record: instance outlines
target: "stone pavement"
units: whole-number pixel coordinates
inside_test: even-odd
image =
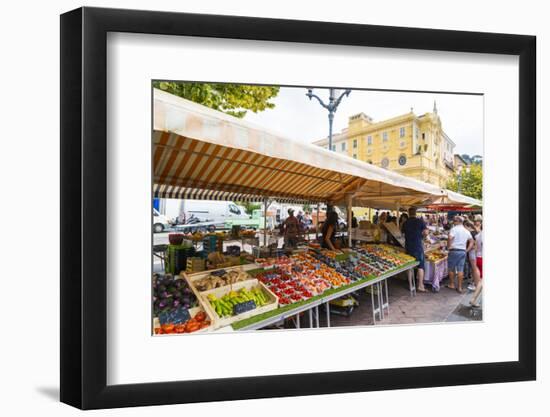
[[[407,280],[403,277],[395,278],[388,279],[388,288],[390,304],[390,314],[376,324],[397,324],[435,323],[482,320],[481,310],[478,315],[472,316],[469,302],[473,293],[468,291],[464,284],[464,293],[460,294],[456,291],[445,287],[447,280],[443,281],[440,292],[436,293],[430,291],[411,297],[409,292]],[[364,290],[357,292],[357,298],[360,304],[353,312],[349,318],[341,315],[331,314],[331,327],[342,326],[360,326],[373,324],[371,305],[371,295]],[[323,328],[326,323],[326,316],[324,310],[320,314],[320,324]],[[305,317],[304,327],[308,325]]]

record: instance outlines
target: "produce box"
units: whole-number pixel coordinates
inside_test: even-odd
[[[239,256],[226,256],[226,259],[230,266],[237,266],[241,264],[241,257]]]
[[[185,243],[179,245],[168,245],[166,251],[165,268],[165,272],[176,275],[181,271],[187,268],[186,267],[187,259],[195,254],[194,248]]]
[[[204,271],[206,268],[206,261],[204,258],[198,257],[192,257],[187,259],[187,262],[185,271],[189,273],[198,272]]]
[[[278,297],[273,294],[265,285],[256,279],[235,283],[234,285],[222,287],[200,293],[200,299],[208,313],[212,317],[214,329],[228,326],[235,322],[260,314],[274,310],[278,307]],[[257,307],[251,310],[238,314],[222,317],[217,313],[211,301],[210,296],[216,299],[220,299],[232,291],[238,294],[243,288],[250,292],[257,287],[266,299],[266,304]]]
[[[204,333],[208,332],[213,331],[212,318],[204,308],[199,306],[188,309],[189,318],[196,318],[198,313],[202,312],[206,315],[206,319],[202,322],[204,323],[203,327],[191,332],[183,331],[184,332],[174,330],[169,333],[163,333],[161,329],[161,322],[159,317],[153,317],[153,335],[172,334],[193,334]],[[185,325],[185,323],[177,323],[181,324]],[[205,324],[210,323],[207,325]]]
[[[228,273],[233,271],[238,272],[246,272],[257,267],[253,264],[249,264],[247,265],[233,266],[225,268],[220,268],[212,270],[207,271],[203,271],[195,273],[190,273],[186,272],[179,275],[186,280],[189,286],[196,295],[200,300],[199,293],[206,291],[205,289],[197,288],[196,282],[200,282],[206,279],[211,276],[217,277],[222,275],[222,272],[228,272]],[[248,279],[254,279],[251,275]],[[228,284],[224,284],[226,285],[221,286],[228,286]]]

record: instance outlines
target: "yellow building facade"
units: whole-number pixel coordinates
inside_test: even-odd
[[[420,115],[415,115],[413,111],[386,120],[375,122],[363,112],[349,117],[348,127],[341,132],[333,135],[333,150],[349,156],[444,188],[449,177],[454,174],[454,151],[455,145],[442,129],[441,121],[435,103],[433,112]],[[318,146],[328,147],[328,137],[314,142]]]

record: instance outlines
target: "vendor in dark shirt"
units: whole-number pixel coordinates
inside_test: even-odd
[[[425,292],[424,283],[424,253],[423,238],[429,233],[424,222],[421,218],[416,217],[416,208],[412,207],[409,210],[409,217],[403,225],[403,232],[405,236],[405,248],[407,253],[415,258],[419,263],[417,273],[417,291],[421,292]],[[412,274],[412,270],[409,270],[409,274]]]
[[[321,229],[322,233],[322,237],[321,246],[324,248],[329,249],[334,251],[339,249],[339,245],[336,239],[336,233],[338,226],[338,214],[334,211],[328,212],[328,216]]]

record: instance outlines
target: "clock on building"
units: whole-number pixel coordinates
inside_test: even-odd
[[[381,161],[381,167],[383,168],[387,168],[389,164],[389,162],[388,158],[383,158]]]
[[[403,166],[404,165],[405,165],[407,160],[405,155],[401,155],[398,160],[399,164]]]

